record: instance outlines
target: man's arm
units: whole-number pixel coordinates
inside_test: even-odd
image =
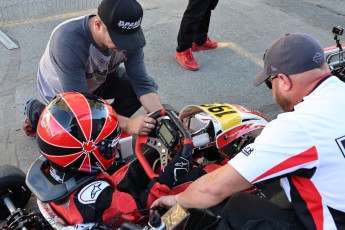
[[[119,115],[118,116],[121,129],[131,135],[148,135],[152,130],[155,126],[156,122],[157,121],[152,118],[146,115],[139,115],[133,116],[129,118]],[[140,97],[139,99],[141,103],[145,109],[148,113],[154,112],[163,108],[160,102],[160,100],[158,94],[154,93],[150,93]]]
[[[132,84],[134,90],[136,94],[139,99],[143,96],[147,95],[152,93],[157,94],[157,89],[158,87],[154,79],[148,75],[144,61],[144,54],[143,49],[140,49],[136,50],[127,50],[125,53],[127,59],[124,63],[126,71],[127,74]]]
[[[140,97],[139,99],[141,103],[147,112],[150,113],[154,112],[158,110],[163,109],[163,107],[161,104],[160,99],[158,95],[159,94],[153,93],[149,93]]]
[[[153,203],[151,207],[158,206],[170,208],[172,206],[177,203],[186,208],[208,208],[214,206],[218,204],[228,197],[237,192],[245,190],[253,186],[250,182],[249,182],[240,174],[229,164],[227,164],[216,170],[201,177],[195,181],[183,192],[177,195],[173,196],[168,196],[162,197],[158,199]]]
[[[157,86],[153,78],[150,77],[147,73],[144,61],[144,54],[142,48],[137,50],[127,50],[126,53],[127,60],[124,63],[128,77],[130,79],[135,92],[144,108],[148,113],[154,112],[163,108],[161,104],[160,99],[157,93]],[[146,115],[138,115],[130,118],[120,117],[120,124],[121,128],[130,134],[144,135],[148,135],[155,126],[156,121]]]

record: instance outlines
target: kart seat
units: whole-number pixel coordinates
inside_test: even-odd
[[[45,157],[41,155],[32,165],[29,170],[26,177],[26,183],[29,188],[41,202],[53,202],[58,205],[64,203],[71,193],[75,191],[79,187],[92,180],[97,176],[78,173],[71,178],[65,182],[61,183],[54,181],[46,171],[46,170],[50,165],[49,161]]]

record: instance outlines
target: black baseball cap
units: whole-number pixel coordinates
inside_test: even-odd
[[[264,58],[264,70],[259,73],[255,78],[253,82],[254,86],[259,86],[261,84],[271,76],[277,75],[281,73],[284,74],[289,75],[301,73],[319,67],[325,63],[324,52],[319,42],[310,36],[306,34],[300,33],[295,33],[293,34],[288,34],[276,40],[266,51]]]
[[[137,1],[133,0],[102,0],[98,8],[98,14],[100,18],[107,28],[109,33],[110,37],[118,49],[125,50],[143,48],[146,44],[145,38],[141,28],[141,24],[143,16],[143,10],[141,6]]]

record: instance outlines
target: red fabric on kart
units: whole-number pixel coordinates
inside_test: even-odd
[[[161,184],[158,182],[156,182],[151,188],[148,195],[147,200],[147,207],[150,207],[153,202],[157,199],[162,196],[168,195],[171,191],[169,187],[167,185]]]
[[[106,197],[107,201],[100,201],[103,202],[111,202],[110,207],[103,212],[102,219],[105,224],[111,224],[116,216],[129,212],[133,212],[137,210],[137,206],[134,199],[129,193],[121,192],[115,189],[111,197]],[[57,205],[52,202],[50,204],[57,214],[66,221],[69,225],[73,225],[78,224],[85,222],[83,217],[82,214],[83,210],[78,209],[74,198],[82,187],[71,194],[68,202],[62,205]],[[123,167],[116,172],[111,176],[102,173],[97,176],[96,179],[105,179],[112,186],[110,187],[116,188],[116,184],[123,179],[127,170],[128,170],[129,164]],[[118,227],[122,222],[127,221],[133,221],[137,218],[141,216],[140,212],[128,215],[122,215],[120,219],[115,223]],[[96,202],[100,202],[98,198]]]
[[[210,165],[206,165],[203,169],[208,173],[213,171],[223,166],[216,164],[208,164]]]
[[[213,171],[221,167],[221,165],[215,164],[212,164],[208,165],[203,168],[193,168],[186,174],[178,179],[175,185],[171,190],[167,185],[156,182],[152,185],[152,183],[148,186],[149,192],[147,199],[147,207],[150,207],[151,205],[154,201],[162,196],[171,195],[175,195],[182,192],[195,180],[201,176],[205,174]]]
[[[77,208],[73,198],[75,195],[76,191],[72,193],[69,198],[68,204],[57,205],[53,202],[50,202],[50,204],[53,209],[59,216],[60,217],[65,220],[67,224],[71,225],[74,224],[81,223],[83,222],[83,218]]]
[[[184,191],[192,182],[188,182],[175,187],[172,189],[170,189],[167,185],[161,184],[158,182],[157,182],[151,187],[150,192],[147,198],[147,207],[150,207],[155,200],[163,196],[171,195],[175,195]]]
[[[135,212],[137,211],[137,206],[135,201],[131,195],[127,193],[118,191],[116,188],[112,196],[112,201],[109,208],[104,211],[103,216],[102,215],[104,224],[109,225],[116,219],[114,218],[120,217],[118,221],[116,221],[115,225],[117,226],[121,225],[124,221],[129,221],[133,222],[137,219],[142,216],[139,212]],[[125,214],[125,213],[129,213],[130,214]]]
[[[124,166],[110,176],[103,173],[97,176],[96,180],[102,179],[107,181],[114,190],[111,196],[104,196],[100,195],[97,199],[96,203],[102,202],[103,203],[110,203],[109,207],[103,212],[102,217],[104,224],[110,225],[119,215],[119,220],[116,221],[115,226],[120,226],[125,221],[129,221],[134,222],[142,216],[141,212],[136,212],[138,209],[136,201],[131,194],[117,190],[117,185],[124,180],[128,179],[126,174],[129,170],[130,165],[134,164],[135,161]],[[147,207],[150,207],[154,200],[162,196],[177,194],[185,190],[191,182],[197,178],[191,176],[189,180],[183,180],[181,184],[170,189],[167,185],[161,184],[154,180],[148,187],[149,192],[146,196],[142,196],[142,198],[148,198],[142,200],[143,204]],[[82,187],[71,194],[69,198],[69,202],[58,206],[54,203],[50,203],[52,207],[60,217],[64,219],[69,225],[73,225],[84,222],[84,219],[79,208],[82,207],[80,204],[76,205],[74,200],[78,201],[75,197]],[[205,167],[205,171],[210,172],[221,166],[212,164]],[[84,205],[88,206],[88,204]],[[91,207],[84,207],[89,208]],[[123,214],[128,213],[130,214]]]

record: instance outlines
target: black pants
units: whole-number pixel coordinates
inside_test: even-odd
[[[115,110],[119,114],[123,116],[129,117],[133,115],[141,106],[141,104],[135,93],[129,78],[128,77],[124,68],[118,67],[114,72],[108,75],[106,80],[93,94],[98,96],[106,100],[110,99],[114,99],[114,102],[110,104]],[[28,114],[31,123],[36,130],[39,118],[45,107],[45,104],[37,100],[31,104]],[[152,80],[156,86],[156,88],[158,87],[152,77]]]
[[[226,229],[257,230],[277,229],[278,230],[304,230],[305,228],[298,218],[293,209],[284,209],[267,200],[251,194],[242,192],[231,196],[221,212],[222,219],[217,229],[225,230]]]
[[[128,117],[132,116],[141,106],[139,99],[138,99],[124,68],[118,67],[114,72],[108,75],[106,81],[92,94],[94,94],[106,100],[110,99],[114,99],[111,105],[117,113],[123,116]],[[153,83],[154,81],[153,77],[152,79]]]
[[[199,45],[203,45],[206,41],[206,36],[208,32],[210,21],[211,14],[211,10],[215,9],[215,8],[219,0],[189,0],[188,6],[184,13],[181,23],[180,28],[177,39],[178,44],[177,51],[181,52],[192,47],[193,41]]]

